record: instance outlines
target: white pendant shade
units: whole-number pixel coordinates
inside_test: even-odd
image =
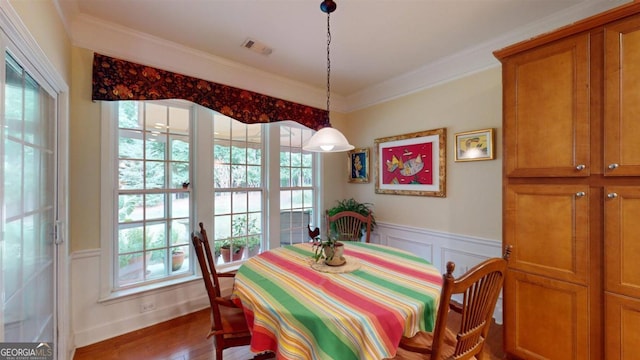
[[[353,145],[349,144],[345,136],[338,130],[331,127],[324,127],[318,131],[311,137],[307,143],[303,145],[303,150],[314,152],[339,152],[348,151],[354,149]]]
[[[354,146],[350,144],[344,135],[340,131],[329,126],[322,128],[313,135],[306,144],[303,145],[303,150],[313,152],[342,152],[354,149]],[[334,0],[323,0],[320,7],[323,12],[327,14],[327,124],[330,124],[328,116],[330,112],[330,44],[331,40],[330,25],[330,13],[336,10],[337,6]]]

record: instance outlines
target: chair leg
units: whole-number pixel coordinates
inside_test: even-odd
[[[216,347],[216,353],[215,360],[223,360],[223,349],[218,347]]]

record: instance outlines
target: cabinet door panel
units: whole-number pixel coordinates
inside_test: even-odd
[[[640,17],[636,16],[626,20],[605,27],[605,99],[604,170],[605,176],[619,176],[640,175],[640,153],[638,143],[640,136],[640,102],[638,98],[640,91]]]
[[[586,284],[587,277],[589,234],[589,188],[584,185],[509,185],[505,192],[504,244],[513,246],[509,267],[558,279],[582,284]]]
[[[640,340],[640,300],[617,295],[609,293],[605,293],[605,308],[606,312],[605,323],[605,360],[640,360],[640,351],[638,351],[638,344]]]
[[[506,176],[531,177],[564,177],[589,176],[589,140],[589,34],[582,34],[547,45],[509,58],[503,64],[504,108],[504,154]]]
[[[539,359],[582,360],[589,359],[588,348],[588,316],[587,301],[588,293],[586,287],[511,270],[508,270],[504,288],[505,310],[505,350],[509,355],[524,359]]]
[[[640,187],[621,187],[606,187],[605,192],[606,196],[605,207],[605,289],[614,292],[636,297],[640,297]]]

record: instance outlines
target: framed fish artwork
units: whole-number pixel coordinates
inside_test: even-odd
[[[375,192],[381,194],[390,194],[439,197],[446,197],[446,128],[436,129],[375,139],[374,143],[377,151],[376,162],[376,177]]]

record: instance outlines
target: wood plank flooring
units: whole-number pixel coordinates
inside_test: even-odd
[[[205,309],[149,327],[84,347],[76,349],[73,360],[215,360],[213,341],[205,338],[210,325],[209,309]],[[492,324],[484,352],[486,360],[497,360],[503,358],[502,335],[502,326]],[[224,350],[223,356],[225,360],[247,360],[253,357],[247,346]],[[456,321],[454,316],[449,317]]]

